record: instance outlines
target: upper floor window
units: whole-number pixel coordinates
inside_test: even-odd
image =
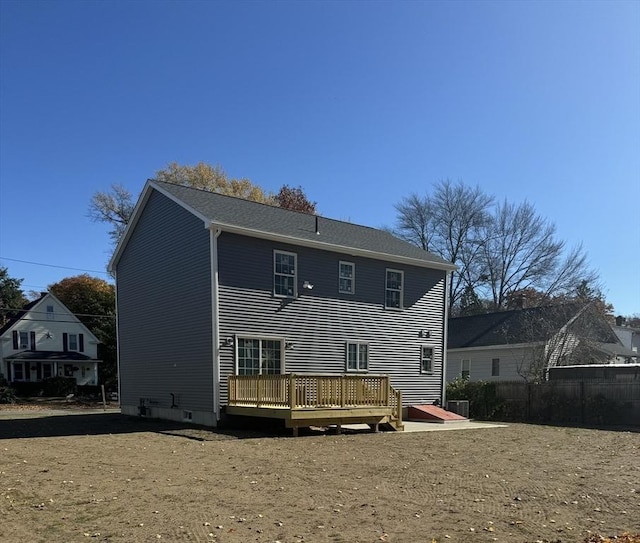
[[[403,306],[403,280],[404,272],[399,270],[387,269],[386,272],[385,295],[385,307],[390,308],[401,309]]]
[[[63,351],[75,351],[84,352],[84,334],[63,333]]]
[[[52,305],[48,305],[47,304],[46,309],[47,320],[54,320],[54,306]]]
[[[23,331],[19,331],[19,348],[21,349],[25,349],[29,348],[29,336],[28,332]]]
[[[425,346],[421,346],[421,373],[433,373],[433,347]]]
[[[493,358],[492,361],[492,366],[491,375],[494,376],[499,376],[500,374],[500,359],[498,358]]]
[[[347,294],[354,294],[355,290],[355,264],[350,262],[340,261],[339,264],[339,292]]]
[[[368,371],[368,344],[364,343],[351,342],[347,342],[346,347],[346,363],[347,371]]]
[[[275,250],[274,253],[274,295],[279,296],[292,297],[296,297],[297,293],[297,255],[293,253]]]

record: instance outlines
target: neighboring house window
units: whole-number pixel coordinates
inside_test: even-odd
[[[65,364],[64,367],[64,376],[67,377],[73,377],[74,375],[73,365],[67,364]]]
[[[423,346],[421,348],[421,373],[433,373],[433,347]]]
[[[468,379],[470,376],[470,360],[466,359],[462,359],[461,370],[461,377],[464,379]]]
[[[398,270],[387,269],[386,272],[385,299],[385,307],[390,308],[401,309],[403,302],[403,272]]]
[[[29,343],[29,336],[28,332],[19,331],[19,348],[21,349],[25,349],[29,348],[28,341]]]
[[[244,375],[273,374],[281,374],[283,370],[284,360],[283,361],[284,354],[283,341],[276,339],[248,338],[239,337],[237,340],[237,375]]]
[[[23,363],[21,362],[14,362],[13,365],[13,380],[16,381],[20,381],[25,380],[25,376]]]
[[[491,375],[494,376],[499,376],[500,374],[500,360],[499,358],[495,358],[493,359],[492,360],[492,371]]]
[[[63,352],[71,351],[75,351],[84,352],[84,334],[75,334],[63,333]]]
[[[46,309],[47,319],[48,320],[54,320],[54,306],[52,305],[47,305]]]
[[[340,261],[339,264],[339,292],[347,294],[354,294],[355,290],[355,264],[350,262]]]
[[[53,377],[52,366],[53,365],[49,364],[46,363],[42,365],[42,378],[45,379]]]
[[[295,297],[297,284],[296,275],[296,262],[297,254],[280,251],[274,251],[274,293],[276,296]]]
[[[346,365],[347,371],[368,371],[368,344],[364,343],[350,342],[346,342]]]

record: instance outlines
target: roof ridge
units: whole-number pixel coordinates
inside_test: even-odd
[[[371,226],[334,218],[316,213],[308,213],[262,202],[252,200],[238,196],[225,194],[200,188],[165,181],[161,181],[154,179],[150,179],[152,182],[163,185],[173,186],[204,193],[210,195],[232,199],[236,201],[249,202],[249,203],[264,206],[271,209],[277,209],[284,212],[294,213],[301,216],[315,217],[322,218],[323,220],[365,228],[386,233],[392,235],[384,230]]]

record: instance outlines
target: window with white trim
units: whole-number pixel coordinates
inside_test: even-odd
[[[29,336],[28,332],[24,331],[19,331],[18,336],[19,334],[19,348],[22,349],[28,349],[29,347]]]
[[[470,360],[468,359],[463,359],[461,365],[461,377],[464,379],[469,379],[470,375]]]
[[[499,376],[500,374],[500,359],[498,358],[493,358],[492,361],[492,366],[491,375],[494,376]]]
[[[275,250],[274,253],[274,295],[288,297],[296,297],[297,293],[297,277],[296,273],[297,269],[297,255],[293,253]]]
[[[421,363],[420,367],[421,373],[425,373],[430,374],[433,372],[433,355],[434,349],[430,346],[421,346]]]
[[[347,342],[346,345],[346,367],[347,371],[368,371],[368,360],[369,356],[367,343]]]
[[[351,262],[343,261],[339,261],[339,293],[350,294],[355,294],[355,264]]]
[[[399,270],[388,269],[386,270],[385,293],[385,308],[401,309],[403,302],[403,280],[404,272]]]
[[[77,334],[69,334],[68,337],[68,350],[71,351],[79,351],[78,336]]]
[[[284,348],[283,341],[279,339],[273,339],[249,337],[238,337],[236,349],[237,369],[237,375],[279,374],[283,373],[284,363]]]
[[[47,304],[46,309],[47,320],[54,320],[54,306],[52,305],[48,305]]]
[[[53,369],[52,364],[48,363],[43,363],[42,366],[42,377],[43,379],[47,379],[53,377]]]

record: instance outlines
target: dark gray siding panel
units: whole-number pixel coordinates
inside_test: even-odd
[[[283,337],[294,344],[294,349],[286,351],[286,372],[301,373],[345,373],[345,341],[368,342],[370,354],[369,372],[390,374],[394,386],[402,390],[405,405],[433,401],[441,396],[445,274],[441,271],[394,264],[390,268],[403,270],[405,283],[404,309],[400,311],[384,309],[385,262],[312,249],[272,243],[267,241],[223,233],[219,238],[220,324],[221,337],[246,334]],[[295,252],[298,256],[298,299],[284,300],[273,296],[273,249]],[[338,264],[341,259],[355,262],[356,280],[355,295],[338,294]],[[221,352],[222,404],[226,401],[226,377],[235,371],[234,348],[222,346]],[[420,345],[434,346],[433,375],[420,374]],[[304,280],[314,284],[313,291],[301,288]],[[420,338],[420,330],[429,330],[430,338]]]
[[[209,234],[201,221],[161,194],[153,192],[117,266],[121,400],[124,405],[138,405],[140,398],[148,398],[160,407],[171,408],[173,395],[179,409],[213,411],[213,373],[211,287]]]

